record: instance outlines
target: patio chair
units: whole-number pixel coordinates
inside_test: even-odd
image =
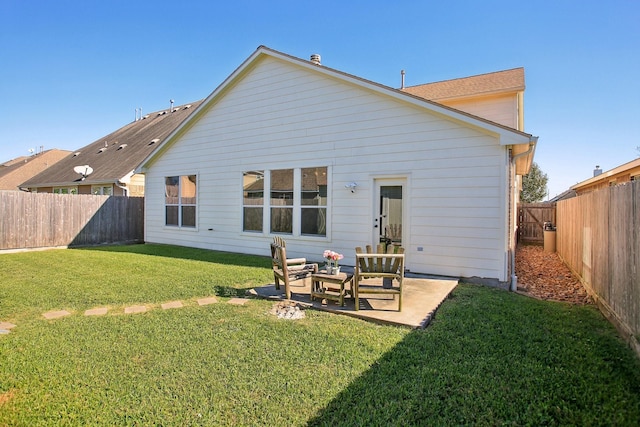
[[[280,290],[280,280],[284,283],[286,299],[291,299],[291,282],[307,279],[313,274],[318,272],[318,264],[314,263],[307,263],[306,258],[301,258],[287,259],[286,248],[286,244],[282,238],[276,237],[271,244],[271,249],[272,263],[275,285],[276,289]]]
[[[355,301],[355,310],[359,310],[359,298],[360,294],[389,294],[394,296],[398,295],[398,311],[401,311],[402,305],[402,284],[404,277],[404,248],[390,245],[385,253],[383,245],[378,245],[374,253],[371,246],[367,244],[365,253],[360,246],[356,248],[356,263],[354,271],[354,284],[353,289]],[[382,279],[372,281],[367,279]]]

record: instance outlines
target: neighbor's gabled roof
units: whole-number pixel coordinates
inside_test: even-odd
[[[636,174],[640,166],[640,158],[638,158],[618,166],[610,170],[600,173],[600,174],[580,182],[570,187],[571,190],[580,190],[593,184],[600,181],[608,180],[617,175],[624,173],[629,173],[633,170]]]
[[[136,121],[132,122],[84,147],[77,150],[46,170],[21,184],[21,188],[29,188],[85,184],[94,184],[115,183],[130,176],[140,163],[144,159],[175,129],[199,106],[202,101],[173,107],[171,111],[169,109],[153,112]],[[92,173],[83,180],[81,176],[74,171],[74,166],[88,165],[93,169]]]
[[[152,152],[140,165],[136,170],[136,173],[142,173],[163,153],[174,143],[178,136],[184,133],[191,125],[199,120],[206,112],[221,97],[240,79],[252,69],[265,56],[279,59],[313,71],[318,72],[373,91],[383,95],[427,109],[434,113],[490,133],[499,135],[500,144],[504,146],[509,145],[519,145],[526,146],[534,143],[535,138],[531,135],[491,121],[424,98],[343,72],[277,51],[264,46],[259,46],[254,53],[250,56],[215,89],[202,103],[195,112],[168,136],[163,143]]]
[[[447,100],[472,96],[517,92],[525,90],[524,67],[472,76],[413,86],[405,87],[403,91],[432,101]]]
[[[18,190],[21,183],[28,179],[35,176],[50,167],[51,167],[68,155],[71,151],[56,149],[50,149],[30,156],[22,156],[4,163],[0,165],[0,189],[13,190]]]

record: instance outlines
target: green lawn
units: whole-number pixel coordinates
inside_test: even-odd
[[[593,306],[578,306],[533,300],[513,293],[472,285],[460,285],[439,310],[433,323],[423,331],[381,325],[307,309],[305,320],[286,321],[269,314],[273,302],[253,300],[241,307],[224,303],[229,297],[242,296],[249,287],[272,282],[269,259],[264,258],[160,245],[136,245],[95,249],[58,250],[0,255],[0,320],[17,324],[9,335],[0,335],[0,425],[249,425],[289,426],[294,425],[630,425],[640,425],[640,362]],[[42,312],[63,309],[73,312],[72,316],[50,321],[43,319]],[[153,308],[145,314],[124,315],[124,307],[143,303]],[[110,310],[106,316],[84,317],[83,310],[107,305]],[[198,307],[195,299],[216,294],[221,303]],[[160,303],[181,299],[186,307],[162,311]]]

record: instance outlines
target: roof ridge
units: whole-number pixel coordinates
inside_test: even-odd
[[[198,103],[199,102],[204,101],[205,98],[203,98],[198,100],[184,103],[185,104],[175,105],[173,107],[174,109]],[[167,111],[172,108],[165,108],[154,111],[144,114],[148,115],[160,113],[164,111]]]

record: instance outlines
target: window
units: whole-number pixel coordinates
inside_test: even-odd
[[[269,233],[316,236],[326,236],[328,195],[327,184],[327,167],[315,167],[311,168],[270,170],[272,171],[251,171],[243,173],[243,231],[250,232],[263,232],[264,226],[269,227]],[[269,192],[269,198],[264,197],[265,186]]]
[[[243,173],[243,231],[262,232],[263,228],[264,182],[264,171],[252,171]]]
[[[113,195],[113,189],[112,185],[107,185],[109,186],[92,186],[92,190],[91,190],[93,195]]]
[[[165,178],[165,224],[169,226],[188,227],[192,228],[196,226],[196,196],[197,194],[196,175],[189,175],[187,176],[173,176]]]
[[[293,197],[294,193],[293,186],[293,179],[294,173],[293,169],[288,169],[284,170],[277,170],[271,171],[271,191],[270,195],[271,215],[271,233],[284,233],[291,234],[293,230]]]
[[[301,193],[301,234],[306,235],[317,235],[326,236],[327,188],[327,167],[319,167],[317,168],[303,168],[301,171],[302,176]]]
[[[58,194],[78,194],[78,190],[77,187],[57,187],[53,189],[53,193]]]

